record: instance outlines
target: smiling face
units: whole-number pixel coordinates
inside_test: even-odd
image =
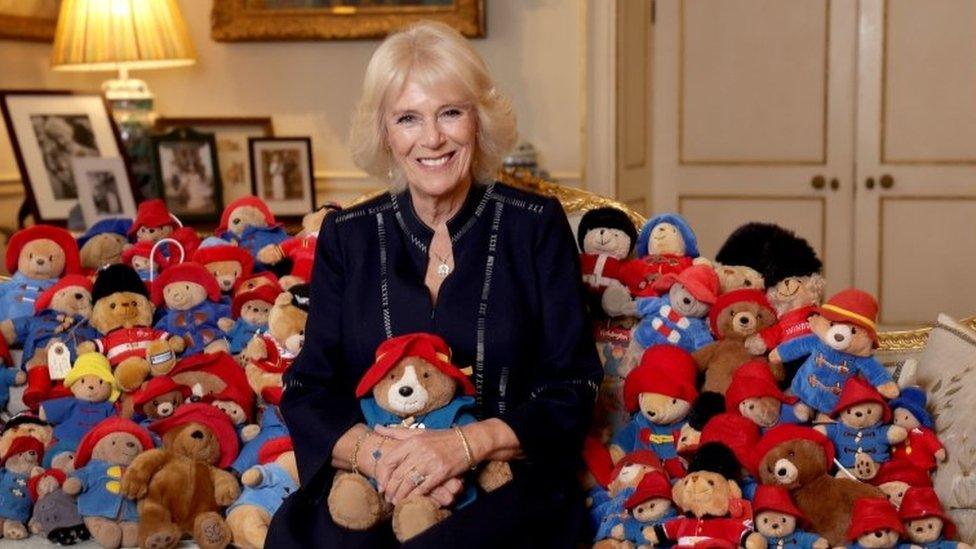
[[[826,283],[823,277],[817,273],[809,276],[798,276],[785,278],[767,290],[767,297],[779,315],[803,306],[819,304],[822,300]]]
[[[477,143],[477,130],[476,111],[470,99],[456,86],[425,87],[408,79],[399,95],[387,98],[383,119],[388,147],[400,172],[413,191],[431,197],[446,196],[470,183],[473,157]]]
[[[164,238],[171,236],[174,229],[172,225],[163,225],[165,226],[155,227],[141,226],[136,232],[136,237],[137,241],[145,241],[156,242]]]
[[[629,235],[622,230],[602,227],[598,227],[588,231],[584,237],[583,244],[583,248],[586,253],[595,254],[605,254],[617,259],[624,259],[629,255],[631,247],[631,239]]]
[[[201,285],[195,282],[183,281],[167,284],[162,291],[167,308],[174,310],[187,310],[201,303],[207,299],[207,290]]]

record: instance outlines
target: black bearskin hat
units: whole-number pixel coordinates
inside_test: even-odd
[[[770,223],[749,223],[739,227],[730,235],[717,254],[716,261],[726,265],[742,265],[750,267],[762,274],[767,288],[773,287],[784,279],[793,276],[808,276],[821,271],[822,264],[814,250],[806,240],[796,235],[791,231]]]
[[[291,287],[287,290],[292,296],[291,304],[307,313],[309,312],[310,285],[306,283],[301,284],[297,284]]]
[[[92,290],[92,303],[96,302],[102,298],[117,292],[127,292],[136,293],[145,296],[148,300],[149,294],[146,285],[132,267],[122,264],[113,264],[99,271]]]
[[[701,431],[706,423],[713,417],[721,413],[725,412],[726,405],[724,396],[720,393],[710,391],[706,391],[699,394],[698,398],[693,403],[687,417],[687,424],[697,431]]]
[[[626,213],[616,208],[610,207],[601,207],[589,211],[584,214],[580,221],[577,232],[577,239],[580,250],[583,250],[583,244],[585,236],[590,230],[601,228],[607,228],[619,230],[627,234],[630,239],[630,247],[628,254],[632,252],[637,238],[637,231],[634,224]]]
[[[708,442],[700,447],[691,458],[687,470],[688,474],[698,471],[707,471],[717,473],[730,480],[740,480],[741,465],[733,452],[726,446],[718,442]]]

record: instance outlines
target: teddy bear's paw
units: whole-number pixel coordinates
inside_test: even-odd
[[[122,530],[118,523],[102,517],[85,517],[85,524],[97,543],[104,548],[119,548],[122,544]]]
[[[398,540],[402,543],[416,536],[447,517],[451,513],[440,507],[433,499],[424,496],[408,498],[394,507],[392,521],[393,530]]]
[[[5,519],[3,523],[3,537],[7,539],[16,540],[24,539],[28,536],[29,532],[24,524],[10,519]]]
[[[114,375],[117,384],[122,391],[127,392],[131,392],[137,390],[149,374],[150,370],[149,363],[144,359],[136,357],[132,357],[122,361],[116,368]]]
[[[386,516],[389,512],[389,506],[364,476],[354,473],[338,473],[335,478],[328,497],[328,506],[335,523],[345,528],[353,530],[364,530],[370,528]]]
[[[855,476],[856,477],[861,480],[869,480],[875,477],[880,467],[870,456],[864,453],[858,453],[856,457],[855,466],[853,471]]]
[[[122,478],[120,488],[121,494],[127,498],[135,500],[143,498],[147,492],[149,479],[148,475],[139,469],[133,468],[128,468]]]
[[[194,522],[194,526],[193,533],[195,541],[199,544],[202,549],[222,549],[231,543],[231,532],[226,523],[220,515],[214,512],[209,512],[197,516]]]
[[[176,355],[169,341],[163,340],[156,340],[149,343],[146,349],[146,357],[151,375],[156,376],[166,375],[171,371],[176,361]]]
[[[240,495],[240,488],[236,481],[231,478],[223,482],[218,483],[214,491],[215,499],[218,505],[225,506],[231,505]]]
[[[508,463],[503,461],[489,461],[478,475],[478,484],[487,492],[491,492],[512,480],[512,472]]]
[[[171,549],[179,543],[181,537],[181,533],[177,527],[172,524],[164,528],[147,536],[141,547],[148,549]]]
[[[608,538],[596,542],[593,546],[593,549],[633,549],[634,547],[633,543],[625,540],[624,541]]]

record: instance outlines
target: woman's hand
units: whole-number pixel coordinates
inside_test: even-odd
[[[415,494],[423,495],[432,494],[436,488],[443,487],[448,490],[456,487],[455,495],[461,489],[459,480],[457,486],[448,482],[466,471],[469,466],[468,459],[458,435],[451,429],[426,430],[416,429],[376,427],[376,433],[400,441],[391,451],[385,452],[379,461],[375,476],[380,492],[385,494],[387,501],[395,504]],[[440,490],[438,496],[443,499],[447,496]]]

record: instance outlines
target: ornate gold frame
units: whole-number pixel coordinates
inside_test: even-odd
[[[359,8],[351,6],[323,8],[272,9],[247,6],[247,0],[214,0],[211,18],[211,36],[216,41],[249,41],[316,40],[379,38],[410,23],[423,19],[440,21],[452,26],[468,37],[483,37],[485,33],[485,21],[484,0],[454,0],[453,6],[400,6]]]
[[[48,42],[52,41],[54,36],[57,18],[28,17],[7,15],[0,14],[0,39],[9,39]]]

